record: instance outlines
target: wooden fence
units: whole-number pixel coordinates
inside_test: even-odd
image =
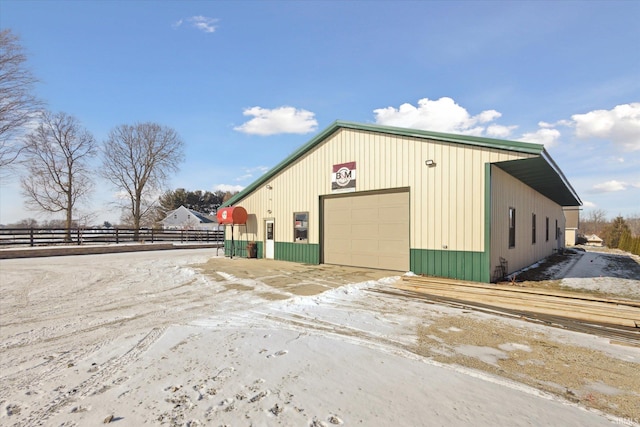
[[[69,235],[67,229],[36,228],[0,228],[0,247],[30,246],[75,245],[108,244],[130,243],[134,242],[135,230],[122,228],[73,228]],[[150,243],[161,242],[180,242],[223,243],[224,237],[224,231],[202,230],[177,230],[141,229],[138,233],[138,242],[146,242]]]

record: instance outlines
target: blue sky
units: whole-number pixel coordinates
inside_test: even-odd
[[[30,1],[0,0],[0,27],[17,33],[28,55],[28,66],[40,81],[35,90],[52,111],[73,114],[101,142],[115,125],[152,121],[175,128],[186,143],[186,161],[170,183],[170,188],[212,190],[244,187],[337,119],[544,143],[585,204],[584,209],[605,209],[609,216],[640,214],[640,1],[500,1],[322,2],[220,1]],[[17,177],[3,181],[0,190],[0,223],[11,223],[27,217],[49,219],[24,210]],[[97,211],[96,222],[118,222],[119,212],[107,208],[116,191],[97,179],[95,196],[85,210]]]

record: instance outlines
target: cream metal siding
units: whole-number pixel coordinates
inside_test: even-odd
[[[246,209],[250,216],[256,215],[251,227],[247,227],[247,240],[263,240],[264,218],[274,218],[276,223],[276,242],[293,242],[292,212],[309,212],[309,244],[320,244],[320,196],[331,194],[332,165],[355,161],[357,173],[356,192],[410,187],[410,247],[414,249],[426,249],[481,252],[485,251],[484,226],[485,199],[484,195],[485,163],[525,158],[535,155],[477,146],[345,128],[341,128],[237,204]],[[436,164],[433,168],[425,165],[425,160],[433,160]]]
[[[577,241],[579,225],[579,221],[580,207],[565,207],[563,208],[565,219],[565,246],[572,246],[576,245]]]
[[[507,260],[508,274],[528,266],[541,259],[551,254],[560,247],[564,247],[564,234],[556,240],[555,220],[563,234],[565,221],[562,207],[495,166],[491,166],[491,273],[500,265],[500,258]],[[509,231],[508,222],[509,208],[516,208],[516,227],[515,248],[509,248]],[[536,232],[536,243],[532,244],[532,216],[535,212],[537,221]],[[545,220],[549,217],[549,240],[545,241]]]
[[[566,222],[566,227],[568,228],[579,229],[579,219],[580,207],[564,207],[563,210]]]
[[[323,205],[323,244],[324,263],[404,271],[408,271],[410,254],[409,239],[409,192],[405,191],[392,193],[374,194],[357,194],[325,199]]]

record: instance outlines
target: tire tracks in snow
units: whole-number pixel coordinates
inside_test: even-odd
[[[113,386],[124,382],[129,378],[116,378],[118,373],[126,366],[141,357],[166,331],[166,327],[154,328],[148,333],[134,346],[121,356],[110,361],[86,380],[59,396],[47,405],[39,409],[35,409],[29,412],[29,418],[23,421],[28,425],[41,425],[48,419],[59,412],[63,408],[73,403],[79,399],[92,395],[103,393]]]

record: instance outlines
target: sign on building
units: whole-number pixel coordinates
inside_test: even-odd
[[[347,163],[333,165],[332,176],[332,193],[347,192],[354,192],[356,189],[356,162],[349,162]]]

